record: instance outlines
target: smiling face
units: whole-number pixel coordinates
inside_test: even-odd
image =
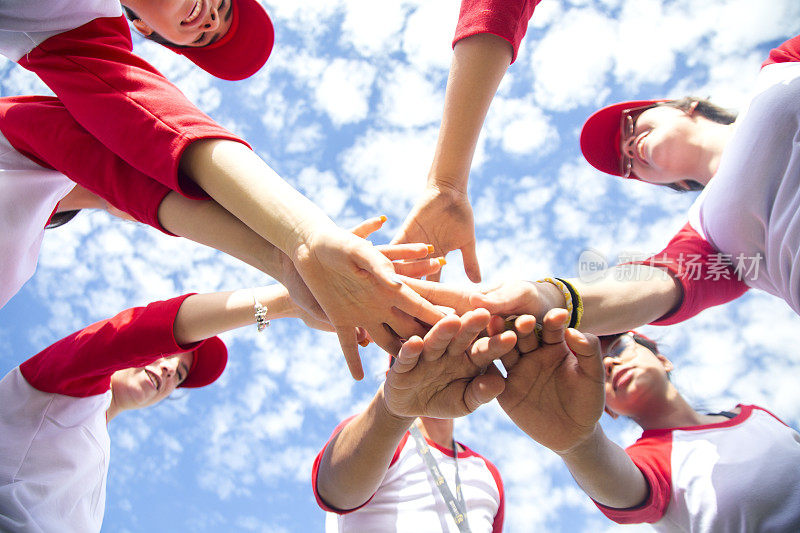
[[[606,374],[605,391],[607,408],[620,415],[636,418],[639,413],[646,412],[653,401],[657,402],[667,398],[671,386],[668,375],[672,368],[672,363],[665,357],[635,342],[631,334],[627,333],[618,337],[605,348],[603,361]]]
[[[643,181],[656,184],[681,183],[691,176],[696,176],[698,162],[704,159],[703,148],[691,142],[695,135],[698,120],[708,120],[673,107],[664,105],[648,108],[633,118],[633,128],[622,128],[620,141],[623,159],[630,159],[631,173]]]
[[[187,376],[193,361],[193,355],[190,351],[162,358],[144,367],[137,367],[121,370],[114,373],[111,378],[113,401],[120,410],[137,409],[154,405],[168,396],[180,385]]]
[[[132,21],[137,30],[146,36],[156,33],[174,45],[196,47],[206,46],[215,42],[223,37],[229,29],[232,21],[232,0],[135,0],[124,4],[134,10],[139,19]]]

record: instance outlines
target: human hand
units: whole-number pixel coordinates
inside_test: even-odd
[[[293,254],[293,264],[335,329],[351,373],[355,379],[363,378],[363,371],[357,348],[357,326],[363,328],[372,340],[389,353],[396,354],[401,344],[400,338],[409,338],[416,334],[423,334],[425,329],[422,324],[435,324],[444,314],[402,283],[395,273],[392,262],[376,248],[362,238],[335,227],[327,227],[309,235]]]
[[[383,394],[387,410],[395,416],[404,417],[426,416],[440,418],[452,418],[466,415],[493,399],[504,389],[503,377],[495,373],[484,373],[485,369],[496,359],[513,349],[517,336],[511,331],[501,332],[494,336],[477,338],[489,324],[490,314],[484,309],[466,312],[462,317],[448,315],[435,324],[423,339],[415,335],[404,343],[386,378],[383,388]]]
[[[553,309],[544,317],[541,343],[534,332],[535,319],[528,315],[519,317],[514,321],[518,339],[515,349],[502,358],[507,374],[505,390],[498,397],[498,402],[514,423],[539,443],[558,453],[568,452],[591,436],[603,411],[605,399],[604,386],[605,375],[599,342],[595,336],[583,334],[573,329],[564,330],[570,316],[565,309]],[[495,316],[488,330],[491,334],[502,329],[502,320]]]
[[[481,276],[476,251],[476,244],[473,211],[465,192],[439,187],[429,186],[410,212],[392,243],[421,242],[433,244],[436,256],[444,256],[452,250],[460,250],[466,274],[474,282],[480,282]],[[440,276],[438,272],[426,277],[430,280],[438,281]]]
[[[281,276],[279,280],[287,289],[292,299],[298,306],[298,317],[312,328],[327,331],[334,331],[327,317],[309,289],[293,263],[286,254],[280,253]],[[432,251],[431,246],[421,243],[412,243],[399,245],[381,245],[375,247],[385,256],[392,261],[396,273],[407,276],[418,277],[432,274],[439,271],[444,261],[438,258],[426,258]],[[353,234],[364,239],[381,228],[387,219],[384,215],[364,220],[351,230]],[[367,338],[364,332],[359,332],[358,338],[361,342]]]

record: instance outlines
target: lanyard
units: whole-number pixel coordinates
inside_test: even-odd
[[[430,449],[416,424],[411,424],[410,433],[415,440],[417,452],[423,460],[431,474],[436,485],[445,501],[450,512],[458,528],[461,533],[471,533],[466,514],[466,506],[461,489],[461,485],[457,462],[457,447],[455,441],[452,442],[454,454],[456,490],[456,497],[454,497],[444,477],[441,472],[435,459],[430,452]]]

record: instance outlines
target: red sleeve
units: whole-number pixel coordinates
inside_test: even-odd
[[[135,169],[109,150],[75,121],[57,98],[43,96],[0,97],[0,130],[16,150],[43,166],[59,171],[77,183],[106,200],[117,208],[130,214],[137,220],[169,234],[158,221],[158,207],[170,189]]]
[[[481,33],[490,33],[498,36],[508,41],[513,46],[512,59],[512,64],[516,59],[519,46],[527,30],[528,23],[534,11],[540,0],[462,0],[453,46],[461,39]]]
[[[500,473],[496,466],[484,457],[481,456],[492,476],[497,486],[499,493],[499,503],[498,510],[494,518],[492,533],[500,533],[503,531],[504,519],[505,497],[504,499],[504,487]]]
[[[740,297],[748,288],[734,269],[732,265],[723,261],[723,256],[693,228],[688,222],[673,238],[660,253],[646,260],[632,263],[665,269],[681,282],[682,298],[678,308],[651,323],[655,325],[669,325],[685,321],[707,308],[726,303]]]
[[[110,388],[110,375],[121,369],[144,366],[164,356],[197,348],[203,342],[185,346],[178,345],[174,337],[173,328],[176,315],[187,294],[170,300],[153,302],[145,307],[139,307],[126,310],[111,318],[93,324],[62,339],[21,364],[19,370],[32,387],[44,392],[62,394],[75,397],[85,397],[104,393]]]
[[[317,503],[322,510],[338,514],[346,514],[361,508],[370,502],[374,494],[368,500],[358,507],[352,509],[344,510],[339,509],[329,506],[319,495],[317,484],[320,463],[323,455],[327,447],[333,439],[350,421],[354,419],[357,415],[353,415],[340,423],[334,430],[326,443],[317,455],[312,466],[312,485],[315,498]],[[406,432],[397,447],[389,465],[391,467],[397,460],[400,452],[406,443],[409,433]]]
[[[622,524],[645,523],[654,523],[662,518],[670,502],[671,490],[671,460],[672,434],[671,430],[657,431],[655,435],[641,438],[625,450],[644,476],[649,488],[649,494],[646,500],[640,505],[634,508],[622,509],[610,508],[594,502],[603,514],[615,522]]]
[[[150,64],[133,54],[129,28],[124,16],[96,19],[80,27],[49,38],[19,60],[20,65],[38,75],[58,97],[77,122],[113,152],[144,174],[191,198],[208,197],[192,180],[179,174],[179,159],[189,144],[200,139],[217,138],[246,143],[220,126],[190,103],[184,95]]]
[[[771,51],[767,60],[762,64],[762,68],[774,63],[795,62],[800,61],[800,35],[786,41],[776,48]]]

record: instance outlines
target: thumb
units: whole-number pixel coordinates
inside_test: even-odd
[[[474,283],[479,283],[481,280],[481,276],[480,269],[477,257],[475,240],[473,239],[469,244],[461,248],[462,259],[465,272],[470,280]]]
[[[590,378],[597,381],[604,381],[605,377],[605,370],[602,361],[600,342],[596,336],[589,334],[585,334],[575,329],[567,329],[564,336],[568,347],[575,354],[579,368]]]
[[[464,393],[464,402],[470,414],[482,405],[491,401],[504,391],[505,385],[505,381],[499,372],[490,372],[483,375],[478,376],[471,381],[467,386]]]

